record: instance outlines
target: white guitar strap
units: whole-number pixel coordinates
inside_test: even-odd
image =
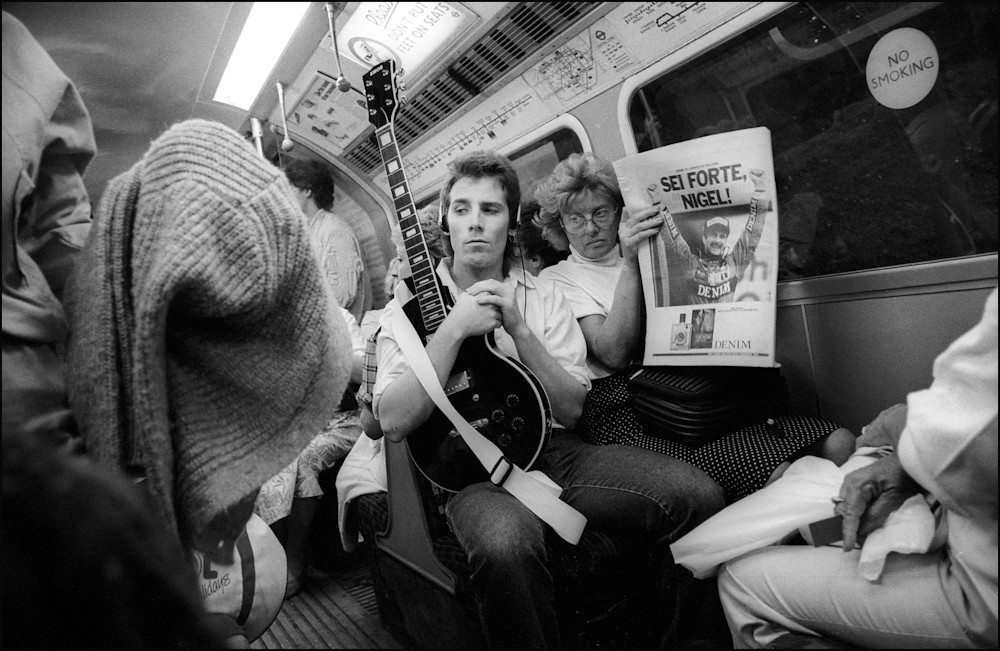
[[[490,478],[493,483],[504,488],[556,531],[563,539],[572,544],[577,544],[587,522],[584,516],[559,498],[562,489],[541,471],[526,472],[511,462],[495,444],[477,431],[459,414],[445,394],[430,360],[416,332],[402,309],[394,312],[393,329],[398,344],[422,385],[437,406],[449,419],[482,464],[490,473]]]

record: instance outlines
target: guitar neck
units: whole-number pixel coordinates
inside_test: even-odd
[[[446,316],[446,300],[437,278],[436,272],[407,182],[392,125],[388,124],[376,129],[376,137],[388,181],[396,215],[410,267],[425,332],[429,336],[435,332]]]

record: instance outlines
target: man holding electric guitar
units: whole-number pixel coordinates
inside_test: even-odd
[[[670,457],[631,446],[597,446],[586,444],[573,432],[588,390],[585,338],[563,295],[551,284],[511,266],[521,189],[515,172],[506,157],[478,151],[454,160],[441,194],[441,225],[454,252],[434,269],[428,263],[419,227],[409,220],[410,208],[397,209],[417,294],[406,303],[398,293],[383,313],[378,343],[378,372],[372,408],[387,439],[406,442],[419,469],[435,484],[453,493],[445,508],[451,528],[468,556],[485,638],[491,647],[527,648],[560,645],[551,572],[547,569],[546,522],[510,488],[510,470],[539,470],[561,487],[559,498],[589,526],[647,537],[663,550],[665,578],[672,564],[667,545],[723,507],[722,491],[703,471]],[[435,381],[469,424],[503,451],[492,471],[478,463],[454,419],[450,423],[425,386],[436,390]],[[376,134],[384,139],[383,157],[392,187],[406,189],[400,164],[384,152],[394,153],[390,125]],[[422,375],[404,339],[405,331],[416,331],[433,373]],[[439,313],[427,306],[435,292],[443,300]]]

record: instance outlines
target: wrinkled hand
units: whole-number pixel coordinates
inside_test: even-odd
[[[499,314],[501,320],[496,325],[501,325],[514,338],[520,329],[527,327],[516,304],[514,288],[510,285],[492,279],[476,282],[466,290],[466,294],[474,298],[481,306],[495,309]]]
[[[835,513],[843,517],[843,551],[850,551],[869,534],[883,525],[890,514],[910,497],[920,491],[920,487],[903,469],[897,455],[892,454],[848,474],[844,480],[839,493],[840,502],[835,506]]]
[[[484,334],[493,331],[503,323],[501,309],[491,304],[485,303],[474,293],[469,291],[460,293],[446,319],[450,326],[455,328],[461,338]]]
[[[767,188],[764,181],[765,177],[765,170],[758,168],[754,168],[750,170],[750,179],[754,186],[754,192],[765,192]]]
[[[651,206],[637,211],[633,217],[626,209],[622,207],[622,217],[619,223],[618,234],[625,262],[637,261],[639,247],[642,242],[657,234],[664,223],[660,210],[656,207]]]
[[[885,445],[896,447],[906,423],[907,415],[907,404],[899,403],[884,410],[869,424],[861,429],[861,435],[856,442],[856,449],[865,446],[879,447]]]

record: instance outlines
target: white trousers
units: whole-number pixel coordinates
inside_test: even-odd
[[[963,614],[954,612],[947,596],[950,591],[962,591],[955,578],[941,568],[949,562],[944,551],[925,554],[889,554],[880,582],[872,583],[860,576],[857,570],[859,550],[844,553],[839,547],[767,546],[725,564],[719,574],[719,591],[736,648],[767,648],[787,633],[818,637],[809,648],[843,648],[843,644],[862,647],[887,648],[974,648],[978,645],[995,647],[996,641],[969,640]]]

